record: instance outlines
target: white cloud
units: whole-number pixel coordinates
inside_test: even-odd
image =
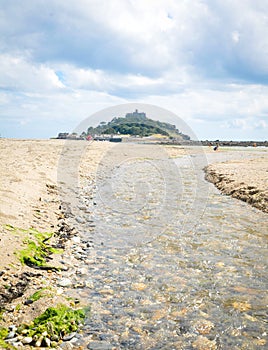
[[[109,88],[111,84],[108,73],[107,75],[101,70],[86,69],[82,68],[77,68],[72,66],[68,66],[60,66],[61,71],[63,72],[64,78],[66,85],[74,89],[80,89],[100,91],[104,91]]]
[[[240,33],[237,31],[233,31],[231,34],[232,39],[235,44],[237,44],[239,42],[240,38]]]
[[[248,126],[262,137],[267,130],[268,104],[267,100],[268,90],[268,0],[225,1],[217,0],[178,1],[174,0],[113,0],[106,2],[81,0],[60,2],[53,0],[24,0],[0,3],[0,48],[3,53],[0,57],[0,84],[2,91],[0,98],[0,111],[2,120],[28,121],[24,126],[48,119],[60,123],[64,120],[73,125],[82,118],[97,110],[112,104],[130,101],[140,101],[160,105],[173,111],[186,120],[204,138],[212,126],[224,135],[224,129],[246,132]]]
[[[223,126],[228,128],[232,128],[245,129],[252,129],[251,125],[249,123],[248,117],[247,119],[234,119],[227,122]]]
[[[0,56],[0,85],[2,89],[12,89],[18,91],[43,91],[63,88],[64,86],[55,73],[51,68],[46,65],[42,64],[31,64],[21,57],[5,54]]]
[[[255,128],[260,129],[266,129],[267,131],[267,135],[268,133],[268,116],[266,121],[262,119],[261,119],[258,121],[254,123]]]
[[[74,3],[69,1],[60,3],[54,0],[42,1],[25,0],[22,5],[16,0],[2,8],[4,20],[2,24],[2,48],[13,53],[19,51],[41,61],[66,62],[87,68],[146,75],[159,75],[182,66],[194,66],[196,74],[202,73],[212,77],[223,74],[246,79],[250,73],[252,79],[259,79],[261,74],[267,76],[268,33],[267,0],[238,2],[213,0],[188,2],[171,0],[136,1],[114,0],[107,2],[78,0]]]

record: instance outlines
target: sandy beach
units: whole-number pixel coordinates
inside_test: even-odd
[[[61,207],[61,198],[57,181],[59,161],[64,158],[63,153],[69,150],[64,141],[58,140],[10,140],[0,139],[1,154],[0,165],[1,200],[0,207],[0,225],[1,229],[0,246],[0,307],[2,311],[6,310],[3,314],[0,325],[6,327],[30,322],[48,307],[61,303],[70,305],[66,298],[62,296],[62,289],[60,281],[68,276],[67,268],[57,271],[53,269],[37,270],[28,266],[21,264],[17,253],[25,247],[25,240],[32,239],[31,232],[53,232],[49,245],[56,245],[60,243],[64,248],[64,253],[72,265],[72,246],[78,240],[74,238],[76,234],[74,228],[67,225],[64,213]],[[97,165],[106,149],[110,147],[110,143],[95,143],[91,146],[88,142],[85,147],[90,147],[90,152],[85,152],[84,159],[78,171],[89,177],[94,175]],[[32,307],[27,304],[27,300],[36,292],[46,288],[52,291],[44,296]],[[49,265],[62,267],[59,261],[64,255],[55,254],[49,257]]]
[[[261,158],[240,161],[239,160],[209,165],[206,169],[206,179],[215,184],[215,186],[225,194],[244,201],[257,208],[267,213],[268,211],[268,160],[267,155],[260,157]]]
[[[0,223],[1,228],[0,247],[0,307],[4,312],[0,325],[5,327],[24,322],[28,322],[45,310],[48,305],[55,305],[60,302],[71,305],[64,296],[64,282],[68,276],[68,271],[64,267],[60,272],[52,269],[36,270],[28,266],[21,264],[16,253],[23,248],[30,228],[42,232],[54,232],[55,234],[51,239],[51,243],[64,243],[64,254],[51,256],[50,265],[60,266],[64,256],[74,267],[77,262],[72,255],[72,248],[79,240],[73,227],[68,226],[68,221],[62,206],[62,199],[59,193],[60,182],[58,184],[59,168],[59,162],[68,147],[64,141],[58,140],[10,140],[0,139],[1,154],[0,175],[1,186]],[[215,184],[223,193],[228,194],[247,202],[264,212],[268,212],[267,204],[268,196],[267,184],[268,162],[266,155],[255,159],[239,161],[232,161],[210,165],[206,169],[207,179]],[[97,167],[102,157],[109,148],[114,146],[109,143],[83,143],[82,149],[77,142],[77,152],[81,157],[79,163],[78,175],[79,181],[85,180],[94,186],[94,178]],[[39,300],[37,305],[32,306],[25,303],[33,293],[43,288],[50,288],[53,286],[51,293]],[[168,147],[167,151],[170,157],[174,158],[186,154],[182,148]],[[77,269],[81,268],[78,263]],[[73,162],[75,162],[75,152]]]
[[[59,158],[63,158],[62,152],[66,149],[66,143],[62,140],[8,140],[0,139],[1,158],[0,163],[1,168],[0,172],[1,184],[0,223],[2,232],[1,239],[1,254],[0,269],[16,261],[12,253],[20,247],[20,240],[16,237],[11,239],[9,232],[4,225],[10,225],[24,229],[33,228],[39,231],[52,231],[57,230],[58,221],[62,218],[62,213],[59,207],[60,201],[57,184]],[[85,153],[84,160],[80,165],[81,176],[90,174],[94,178],[94,172],[102,155],[112,144],[106,143],[94,143],[85,147],[90,147],[90,152]]]

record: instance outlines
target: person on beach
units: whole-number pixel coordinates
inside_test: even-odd
[[[212,149],[215,151],[217,151],[219,147],[219,146],[218,142],[215,147]]]

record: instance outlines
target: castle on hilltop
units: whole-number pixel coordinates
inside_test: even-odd
[[[138,109],[135,110],[135,111],[131,113],[128,113],[124,116],[127,118],[131,117],[135,117],[146,118],[146,113],[142,112],[138,112]]]

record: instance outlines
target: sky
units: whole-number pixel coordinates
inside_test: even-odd
[[[72,132],[85,119],[107,108],[129,103],[158,106],[172,112],[187,125],[200,140],[268,140],[268,0],[32,0],[0,0],[0,136],[19,138],[49,138],[61,132]]]

